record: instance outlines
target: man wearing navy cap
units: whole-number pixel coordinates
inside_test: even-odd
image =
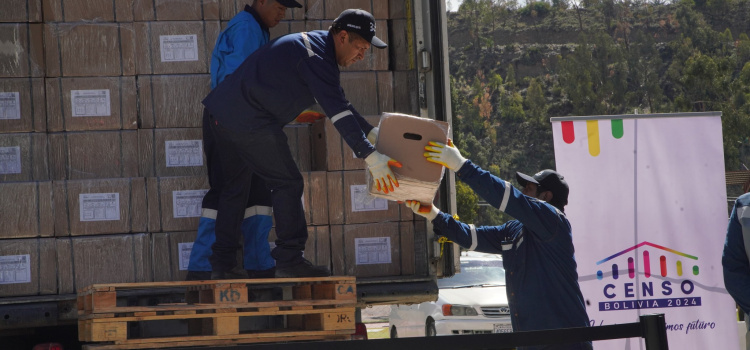
[[[274,40],[251,55],[202,101],[209,115],[210,130],[221,150],[221,164],[225,177],[225,189],[221,194],[216,222],[216,240],[210,260],[215,275],[222,275],[234,268],[241,214],[234,213],[243,208],[249,189],[248,179],[255,175],[263,179],[272,193],[272,204],[278,238],[271,254],[276,261],[276,277],[313,277],[331,275],[327,267],[313,265],[302,256],[307,238],[307,230],[301,199],[304,185],[302,176],[293,160],[282,128],[308,107],[318,102],[357,157],[364,158],[379,190],[386,192],[396,190],[398,183],[390,169],[391,165],[401,167],[400,163],[376,151],[367,136],[373,129],[347,100],[341,87],[339,66],[348,66],[362,59],[371,45],[380,48],[388,47],[381,39],[375,36],[375,21],[371,14],[362,10],[344,10],[328,31],[315,31],[291,34]]]
[[[461,156],[460,151],[449,141],[447,145],[432,141],[425,147],[427,160],[447,167],[491,205],[515,218],[502,225],[477,227],[457,221],[448,214],[440,212],[433,204],[407,200],[406,205],[419,215],[431,220],[436,234],[444,236],[466,249],[489,253],[501,254],[506,272],[506,291],[511,312],[511,320],[514,331],[527,331],[590,326],[583,297],[579,286],[570,224],[564,213],[564,207],[567,203],[569,188],[562,175],[551,169],[541,171],[532,176],[517,172],[516,177],[522,190],[480,168]],[[592,350],[591,342],[576,343],[541,346],[520,347],[521,350]]]
[[[270,35],[269,28],[275,27],[284,18],[287,8],[299,8],[303,6],[294,0],[254,0],[251,5],[245,5],[244,10],[235,15],[220,34],[212,53],[211,66],[211,89],[215,88],[225,77],[233,72],[246,58],[260,47],[269,42]],[[248,198],[243,215],[241,229],[243,236],[243,267],[246,272],[215,277],[232,278],[273,278],[275,274],[275,262],[270,253],[268,237],[272,224],[271,194],[262,180],[256,176],[251,186]],[[218,205],[224,184],[224,178],[220,163],[220,151],[210,132],[208,114],[204,112],[203,123],[203,133],[204,149],[206,156],[210,188],[204,197],[202,203],[202,212],[196,237],[190,255],[186,280],[207,280],[211,278],[212,267],[209,261],[212,245],[215,241],[215,230]]]

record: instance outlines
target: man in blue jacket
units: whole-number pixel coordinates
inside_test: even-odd
[[[433,204],[422,204],[416,201],[407,201],[407,205],[417,214],[430,220],[436,233],[445,237],[467,249],[489,253],[502,254],[506,275],[506,290],[511,312],[511,320],[514,331],[527,331],[590,326],[579,284],[570,224],[564,213],[564,207],[567,203],[569,188],[562,175],[553,170],[544,170],[532,176],[517,172],[517,179],[523,188],[522,192],[515,188],[507,181],[501,179],[480,168],[461,156],[460,152],[449,139],[448,145],[430,141],[425,156],[428,161],[441,164],[454,171],[458,177],[494,207],[510,215],[516,219],[499,226],[489,226],[477,227],[459,222],[446,213],[442,213]],[[559,349],[572,350],[593,349],[590,342],[546,346],[537,346],[518,348],[524,350]]]
[[[271,197],[277,235],[276,246],[271,253],[276,262],[275,277],[313,277],[331,275],[327,267],[313,265],[302,256],[307,238],[307,229],[301,199],[304,185],[302,176],[292,158],[283,128],[304,110],[317,102],[358,158],[364,158],[379,190],[386,192],[394,190],[399,185],[389,167],[401,164],[377,151],[366,137],[373,129],[347,100],[341,87],[339,66],[348,66],[362,59],[370,46],[385,48],[386,44],[375,36],[375,21],[371,14],[362,10],[346,10],[340,14],[328,31],[316,31],[290,34],[274,40],[251,55],[203,100],[209,119],[209,126],[221,152],[220,161],[225,178],[225,188],[221,194],[216,224],[216,240],[210,260],[214,274],[218,278],[234,268],[240,222],[237,212],[247,198],[250,187],[246,179],[256,176],[262,178],[272,193]]]
[[[254,0],[252,6],[246,5],[244,10],[235,15],[218,38],[212,54],[211,68],[211,88],[213,89],[238,67],[249,55],[268,42],[270,37],[269,28],[275,27],[284,17],[288,7],[303,7],[294,0]],[[275,263],[270,254],[268,235],[272,225],[271,195],[262,179],[255,177],[252,182],[249,197],[245,206],[241,229],[244,237],[243,246],[243,264],[248,278],[273,278],[275,274]],[[215,241],[215,229],[218,205],[224,182],[218,152],[221,152],[212,136],[208,123],[208,114],[204,113],[203,127],[204,149],[206,154],[210,189],[204,197],[198,231],[191,253],[188,268],[187,280],[206,280],[211,278],[211,265],[209,261],[211,246]],[[241,278],[247,277],[239,274],[230,277]]]
[[[729,220],[723,252],[722,261],[724,281],[726,289],[736,302],[745,315],[745,321],[748,332],[746,332],[746,349],[750,349],[750,257],[747,252],[750,252],[750,193],[747,193],[737,198]]]

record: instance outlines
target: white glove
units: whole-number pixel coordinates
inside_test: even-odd
[[[440,211],[436,207],[430,203],[429,206],[423,204],[418,201],[414,200],[406,200],[406,206],[410,208],[414,213],[418,215],[426,218],[430,222],[435,219]]]
[[[454,171],[458,171],[463,165],[467,161],[466,158],[462,157],[459,150],[454,145],[450,138],[447,145],[439,142],[430,141],[426,147],[425,145],[425,150],[430,152],[425,152],[424,155],[429,162],[440,164]]]
[[[378,140],[379,127],[374,127],[368,134],[366,138],[367,138],[370,143],[374,146],[375,146]]]
[[[379,152],[375,151],[365,158],[368,168],[372,175],[376,183],[376,189],[385,193],[394,192],[394,187],[399,187],[396,177],[389,167],[394,166],[399,168],[403,167],[401,163]]]

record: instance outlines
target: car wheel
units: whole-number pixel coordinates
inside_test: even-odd
[[[434,320],[428,317],[425,329],[425,336],[429,337],[436,336],[437,334]]]
[[[393,326],[390,331],[390,337],[391,339],[395,339],[398,338],[398,334],[396,326]]]

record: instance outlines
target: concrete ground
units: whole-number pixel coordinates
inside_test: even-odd
[[[379,305],[377,306],[373,306],[362,309],[362,322],[365,323],[368,330],[368,332],[376,332],[384,330],[382,329],[387,329],[389,325],[388,321],[388,317],[390,312],[390,305]]]

